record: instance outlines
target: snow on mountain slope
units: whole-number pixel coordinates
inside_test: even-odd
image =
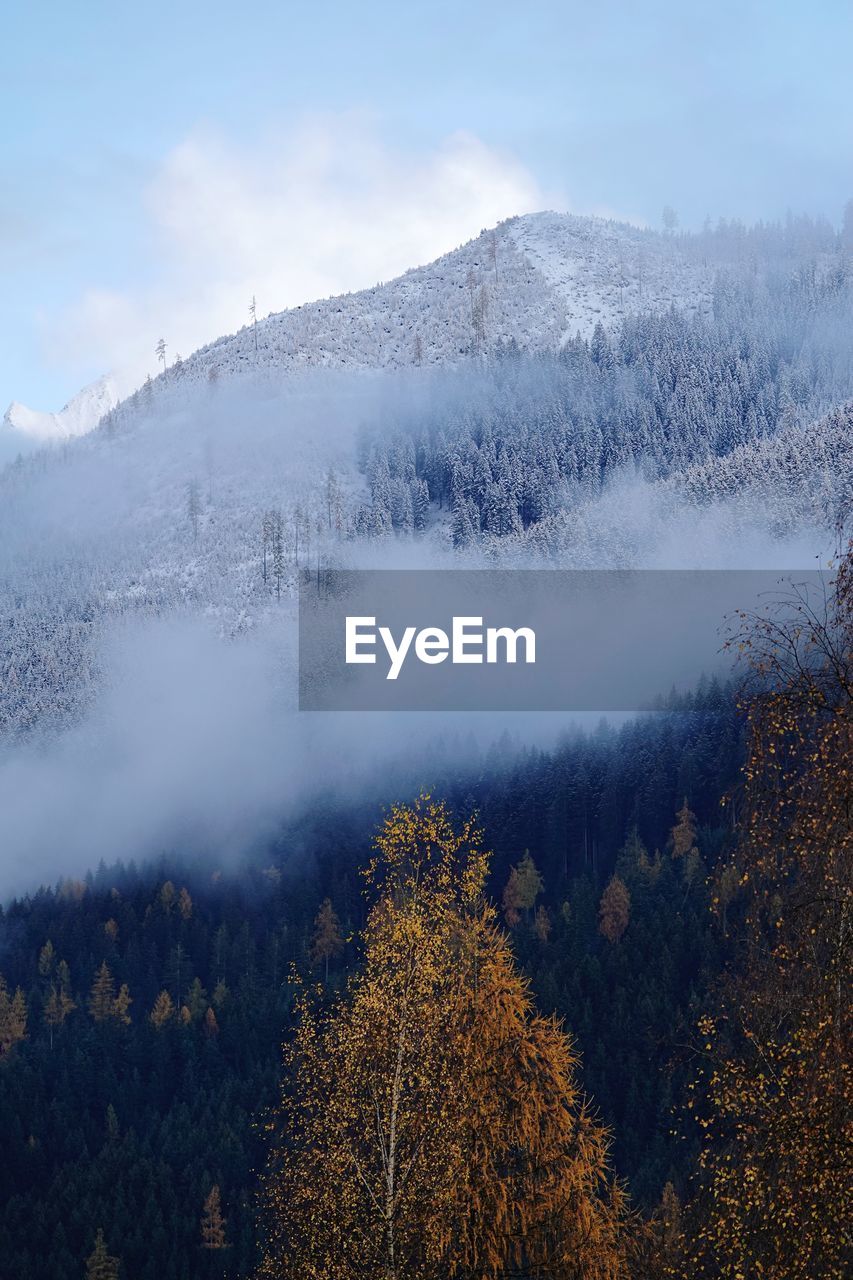
[[[712,269],[685,258],[675,239],[610,220],[552,213],[523,216],[507,224],[506,233],[518,249],[564,301],[566,312],[565,337],[590,335],[599,321],[606,327],[618,322],[626,314],[643,311],[661,312],[674,305],[690,313],[708,308],[711,299]]]
[[[511,219],[430,264],[409,271],[397,279],[354,294],[316,301],[279,313],[211,342],[185,360],[175,359],[155,381],[158,391],[179,378],[204,380],[271,369],[289,375],[312,367],[362,370],[450,364],[511,342],[528,351],[554,350],[577,333],[589,338],[597,322],[612,327],[625,315],[639,311],[663,311],[674,305],[691,312],[709,305],[712,271],[685,258],[676,239],[603,219],[544,212]],[[84,435],[119,402],[114,380],[106,376],[80,392],[58,413],[42,413],[13,401],[4,417],[0,448],[8,458],[21,448]]]
[[[286,714],[294,699],[297,577],[330,564],[392,566],[481,564],[652,565],[702,564],[768,563],[767,502],[737,511],[739,494],[765,466],[764,444],[700,473],[695,451],[680,457],[679,476],[663,484],[639,478],[657,414],[683,445],[682,422],[711,412],[710,395],[697,383],[692,328],[679,315],[637,326],[645,344],[671,353],[659,379],[647,361],[628,371],[578,346],[558,360],[486,359],[504,341],[538,355],[633,311],[706,307],[711,273],[675,239],[595,220],[544,214],[510,221],[439,260],[376,288],[281,313],[203,348],[106,413],[99,427],[0,471],[0,842],[29,869],[60,835],[75,857],[144,855],[196,837],[208,848],[211,811],[222,824],[240,814],[249,839],[280,807],[283,789],[302,767],[330,770],[329,740],[317,756],[309,750],[317,721]],[[555,512],[513,535],[454,549],[452,509],[415,473],[422,430],[438,420],[437,453],[454,464],[454,433],[478,441],[488,472],[474,471],[469,449],[459,446],[459,466],[472,467],[472,480],[515,502],[517,485],[568,476]],[[638,476],[616,475],[594,500],[568,471],[569,447],[558,452],[561,394],[578,412],[562,443],[586,442],[600,461],[608,442],[637,444]],[[748,364],[740,351],[709,385],[740,423],[768,352],[758,320]],[[535,393],[534,426],[516,476],[496,442],[511,418],[507,393],[515,369]],[[784,472],[817,459],[822,474],[836,455],[850,471],[847,422],[840,417],[820,451],[788,439],[778,460]],[[371,443],[387,422],[411,431],[387,456],[372,458]],[[378,728],[353,721],[349,758],[367,758]],[[366,528],[358,516],[380,491],[391,521]],[[414,521],[418,485],[427,489],[427,511]],[[702,504],[712,470],[721,500]],[[823,391],[853,382],[826,372]],[[10,434],[28,419],[17,409],[6,424]],[[816,365],[793,366],[793,387]],[[409,524],[393,521],[409,500]],[[750,543],[756,520],[766,542]],[[794,307],[813,305],[808,291]]]
[[[75,718],[95,694],[102,638],[117,621],[191,611],[228,636],[246,635],[287,611],[298,568],[321,563],[449,563],[454,556],[447,505],[431,494],[422,537],[396,538],[400,522],[367,533],[358,518],[368,492],[361,428],[387,421],[430,422],[443,402],[476,425],[479,401],[465,390],[507,362],[476,359],[508,341],[534,353],[557,350],[567,336],[636,309],[704,309],[711,289],[710,270],[685,253],[678,239],[599,220],[543,213],[511,220],[440,259],[373,289],[283,312],[206,346],[106,413],[100,428],[55,450],[37,454],[0,474],[0,736]],[[662,534],[660,517],[679,504],[696,506],[694,494],[667,492],[666,502],[655,496],[648,538],[638,550],[635,509],[620,495],[621,525],[609,501],[563,511],[508,541],[507,554],[552,553],[571,564],[639,563]],[[393,474],[381,474],[391,512],[417,497],[413,463],[403,441]],[[564,394],[579,396],[592,448],[596,414],[609,405],[591,393],[601,379],[574,375]],[[282,515],[281,578],[273,582],[264,527],[271,511]],[[683,354],[666,393],[691,387],[689,352]],[[673,415],[703,411],[696,388],[673,400]],[[547,400],[556,391],[531,361],[532,386]],[[545,447],[546,423],[531,441],[532,462]],[[497,420],[508,411],[500,392],[492,409]],[[627,388],[616,378],[613,395],[624,396]],[[684,538],[678,564],[692,553]]]
[[[77,437],[85,434],[94,428],[105,414],[115,407],[119,399],[117,388],[113,380],[108,374],[79,391],[60,412],[44,412],[31,409],[15,400],[11,403],[4,416],[3,428],[27,439],[40,443]]]
[[[511,219],[428,265],[412,269],[397,279],[354,294],[318,301],[270,316],[213,342],[166,370],[165,377],[216,378],[262,368],[290,373],[313,367],[362,370],[451,363],[510,341],[529,351],[554,350],[577,332],[589,337],[597,321],[611,327],[624,315],[639,311],[661,311],[675,305],[690,311],[706,307],[710,298],[711,270],[685,259],[676,239],[601,219],[544,212]]]
[[[790,530],[809,521],[835,527],[853,511],[853,404],[844,405],[804,427],[795,423],[786,426],[775,436],[742,444],[727,455],[693,466],[666,486],[687,501],[700,507],[736,500],[744,506],[766,510],[768,520],[776,531]]]

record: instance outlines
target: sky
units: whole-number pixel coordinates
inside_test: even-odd
[[[693,5],[677,0],[553,2],[348,0],[259,0],[238,6],[213,0],[138,4],[31,0],[5,9],[3,74],[0,81],[0,413],[13,398],[40,409],[59,409],[83,384],[112,369],[127,386],[158,367],[153,347],[161,334],[181,354],[244,323],[254,294],[260,315],[335,292],[364,287],[449,250],[505,216],[550,207],[659,225],[663,204],[676,207],[683,227],[697,226],[707,217],[780,218],[790,209],[838,219],[853,190],[853,95],[849,91],[853,7],[845,0],[742,0]]]

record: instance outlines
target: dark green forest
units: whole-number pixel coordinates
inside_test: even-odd
[[[145,867],[116,863],[13,902],[0,911],[0,966],[9,996],[19,987],[26,1001],[26,1036],[10,1035],[0,1047],[0,1256],[5,1274],[37,1280],[79,1280],[100,1229],[126,1280],[180,1280],[209,1275],[248,1276],[257,1262],[256,1195],[268,1143],[265,1120],[279,1090],[281,1047],[291,1025],[294,971],[324,979],[333,991],[359,959],[352,937],[365,922],[361,874],[385,807],[428,789],[457,813],[476,811],[493,854],[491,890],[541,1009],[559,1014],[582,1053],[582,1084],[613,1134],[612,1159],[636,1206],[650,1212],[669,1181],[683,1196],[695,1156],[695,1138],[679,1119],[698,1008],[726,959],[726,921],[710,909],[709,877],[730,844],[745,731],[731,690],[704,684],[695,695],[618,728],[571,734],[551,751],[523,749],[507,739],[459,764],[460,748],[430,751],[423,775],[386,777],[356,801],[327,793],[291,817],[266,855],[238,868],[186,861],[178,849]],[[213,1186],[220,1188],[227,1249],[204,1249],[201,1216]],[[330,900],[343,945],[323,946],[316,921],[324,900]]]

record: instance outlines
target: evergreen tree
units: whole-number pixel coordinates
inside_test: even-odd
[[[94,1248],[86,1263],[86,1280],[118,1280],[119,1272],[119,1260],[108,1253],[107,1247],[102,1229],[99,1228],[96,1235]]]

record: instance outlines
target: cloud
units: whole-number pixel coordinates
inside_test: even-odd
[[[307,117],[288,132],[268,136],[246,149],[211,131],[194,132],[168,155],[143,196],[151,234],[138,272],[146,283],[123,292],[94,286],[48,328],[52,352],[68,363],[98,361],[133,383],[157,367],[152,348],[163,334],[171,352],[186,355],[203,343],[246,324],[249,299],[256,295],[259,315],[327,296],[368,287],[445,253],[505,217],[541,208],[547,202],[532,175],[514,159],[466,132],[453,133],[432,150],[413,155],[400,152],[384,140],[374,120],[359,113]]]

